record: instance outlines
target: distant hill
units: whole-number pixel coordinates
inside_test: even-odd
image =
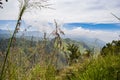
[[[81,37],[81,36],[78,38],[67,38],[63,39],[65,45],[70,44],[75,44],[79,46],[80,47],[80,51],[83,52],[85,51],[83,50],[90,49],[88,50],[93,50],[93,49],[98,52],[99,50],[100,52],[100,50],[106,43],[103,41],[95,38]],[[43,39],[41,38],[43,35],[41,32],[37,31],[30,31],[24,32],[20,31],[17,35],[18,38],[22,38],[20,37],[24,38],[23,37],[27,39],[27,40],[31,40],[32,36],[34,39],[32,40],[37,41]],[[2,38],[6,39],[10,37],[10,32],[14,32],[13,31],[1,30],[0,31],[0,40]],[[22,36],[23,35],[25,36]]]
[[[90,50],[96,52],[94,53],[99,53],[100,51],[100,50],[105,43],[102,41],[98,39],[90,38],[80,37],[78,38],[63,38],[63,41],[64,51],[60,50],[62,51],[55,52],[59,54],[56,54],[56,55],[58,59],[58,63],[59,63],[57,67],[60,68],[61,68],[65,65],[67,65],[66,58],[65,52],[66,53],[67,53],[68,56],[70,54],[68,50],[67,49],[68,44],[74,44],[78,46],[81,53],[82,55],[85,51],[86,50]],[[43,40],[42,42],[41,40],[43,39],[39,36],[43,36],[41,35],[43,34],[37,31],[27,31],[29,32],[25,32],[24,35],[25,36],[21,36],[23,35],[23,32],[19,32],[17,35],[16,42],[12,45],[15,46],[16,46],[23,50],[26,54],[28,56],[30,52],[29,51],[30,49],[34,49],[38,47],[37,45],[40,44],[39,49],[42,49],[41,45],[42,47],[44,44]],[[10,34],[9,31],[4,30],[0,30],[0,51],[6,51],[8,45],[9,39],[7,38],[10,38]],[[53,50],[54,44],[53,46],[54,39],[52,38],[53,39],[49,39],[47,42],[46,46],[44,47],[45,51],[45,54],[49,54],[53,52],[54,48]],[[38,57],[40,56],[36,56],[36,59],[40,58]]]
[[[75,40],[84,44],[85,44],[90,48],[88,49],[93,49],[93,48],[98,50],[99,49],[100,49],[107,43],[99,39],[95,38],[84,37],[80,37],[78,38],[73,38],[73,40]]]
[[[7,30],[4,30],[0,29],[0,34],[9,34],[11,33]]]
[[[85,38],[85,39],[82,37],[78,38],[80,39],[72,39],[68,38],[64,39],[65,43],[71,44],[75,44],[75,45],[79,46],[81,53],[83,53],[86,49],[89,50],[93,51],[94,49],[94,52],[99,53],[101,49],[106,43],[105,42],[98,39],[90,38]]]
[[[1,30],[0,28],[0,39],[6,39],[10,37],[9,31],[5,30]]]

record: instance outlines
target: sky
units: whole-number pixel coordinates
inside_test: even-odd
[[[92,38],[97,38],[106,42],[112,42],[110,41],[119,39],[120,31],[120,21],[115,18],[111,13],[113,13],[117,16],[120,17],[120,0],[49,0],[48,3],[49,4],[53,4],[49,6],[54,9],[45,9],[37,10],[33,9],[32,11],[28,12],[26,12],[22,18],[24,21],[22,26],[21,29],[25,29],[23,28],[30,25],[33,27],[29,29],[32,30],[38,30],[42,32],[46,31],[48,33],[54,29],[54,25],[50,25],[49,23],[54,23],[54,19],[56,19],[58,23],[59,24],[60,24],[62,29],[66,34],[67,37],[75,37],[84,36]],[[14,29],[15,23],[17,23],[13,20],[16,20],[19,12],[19,6],[17,0],[10,0],[7,3],[3,1],[4,5],[3,4],[4,9],[0,9],[0,29]]]

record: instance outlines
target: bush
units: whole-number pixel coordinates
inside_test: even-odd
[[[117,77],[120,77],[120,76],[117,76],[117,72],[120,71],[120,56],[115,56],[109,55],[105,57],[100,57],[96,59],[89,62],[86,62],[84,66],[77,71],[73,72],[72,73],[71,75],[67,75],[66,78],[66,79],[71,80],[117,80]]]
[[[112,43],[108,43],[103,47],[101,51],[101,55],[108,55],[108,53],[113,55],[117,55],[120,54],[120,40],[116,41],[113,40]]]

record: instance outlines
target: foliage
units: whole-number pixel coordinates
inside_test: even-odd
[[[73,61],[78,59],[79,58],[81,54],[79,50],[79,47],[77,45],[73,44],[68,44],[67,48],[68,52],[69,50],[70,52],[69,58],[70,56],[70,62],[74,62]]]
[[[37,42],[38,41],[34,41],[32,38],[29,40],[24,39],[16,38],[16,43],[15,45],[11,47],[10,52],[6,66],[7,67],[3,75],[3,79],[1,80],[8,80],[6,79],[12,80],[16,79],[17,80],[40,80],[38,79],[47,80],[116,80],[117,76],[117,72],[119,72],[120,70],[120,66],[119,68],[120,62],[120,56],[119,54],[115,55],[106,55],[105,57],[99,56],[95,59],[93,58],[87,57],[86,61],[85,58],[81,59],[80,58],[80,62],[74,62],[75,59],[79,59],[79,55],[81,57],[84,55],[80,55],[79,47],[77,45],[73,44],[66,45],[70,53],[74,53],[72,54],[70,54],[71,60],[73,60],[74,61],[70,63],[73,65],[65,66],[65,68],[60,68],[60,69],[55,66],[58,62],[55,61],[57,56],[56,55],[54,61],[56,62],[53,64],[49,64],[49,61],[54,58],[51,55],[54,51],[51,50],[46,53],[46,51],[49,47],[48,46],[52,45],[48,41],[46,42],[46,47],[45,47],[44,48],[44,44],[42,40]],[[9,41],[9,39],[3,41],[7,44]],[[0,46],[5,45],[2,42]],[[3,59],[0,63],[0,64],[2,63]],[[88,49],[88,53],[90,52]],[[119,51],[119,48],[115,48],[118,49]],[[118,44],[117,41],[116,43]],[[0,70],[2,69],[1,67]],[[52,46],[51,48],[53,48]]]
[[[116,55],[120,54],[120,40],[116,41],[112,41],[112,43],[108,43],[103,47],[101,51],[101,55],[106,55],[111,54],[112,55]]]
[[[42,1],[37,2],[39,1],[35,2],[37,1],[25,0],[18,0],[20,4],[19,3],[20,6],[19,13],[16,25],[13,33],[8,44],[8,46],[5,57],[4,62],[3,64],[1,73],[0,78],[1,80],[3,77],[3,76],[6,64],[8,58],[9,52],[10,54],[10,49],[13,42],[13,41],[17,40],[15,38],[16,32],[17,34],[20,29],[21,24],[22,20],[22,17],[25,11],[29,9],[36,8],[48,8],[45,6],[49,6],[47,5],[42,5],[42,3],[46,3],[46,0],[45,2],[41,0]]]
[[[117,73],[120,71],[120,65],[119,67],[120,63],[120,55],[118,56],[107,55],[106,57],[102,57],[100,56],[99,58],[95,59],[91,60],[93,61],[88,61],[83,65],[82,65],[81,69],[80,67],[78,68],[76,66],[72,66],[74,67],[78,69],[78,70],[79,71],[74,71],[70,72],[69,71],[70,75],[67,75],[65,79],[66,80],[117,80],[117,77],[119,77],[120,79],[120,76],[117,76]]]
[[[81,47],[75,44],[76,43],[71,43],[69,39],[65,40],[70,43],[64,43],[67,45],[63,46],[61,35],[65,35],[63,31],[61,30],[59,25],[57,23],[55,19],[54,21],[55,25],[55,29],[52,33],[54,37],[53,39],[49,40],[47,40],[46,33],[44,33],[44,40],[34,41],[34,37],[31,38],[31,40],[27,40],[23,38],[16,38],[16,35],[20,29],[20,27],[22,23],[22,16],[23,16],[25,12],[29,11],[34,8],[37,9],[45,8],[49,8],[50,4],[46,4],[48,0],[37,0],[39,1],[31,0],[18,0],[20,4],[19,8],[19,12],[17,21],[14,32],[13,33],[10,39],[1,39],[0,42],[0,65],[2,65],[2,67],[0,67],[0,80],[115,80],[119,78],[118,72],[120,72],[120,45],[120,40],[116,41],[114,41],[111,43],[105,44],[107,45],[102,48],[101,54],[107,56],[98,56],[98,58],[94,59],[95,58],[90,59],[91,52],[90,50],[86,50],[86,59],[83,55],[82,56],[79,47]],[[69,60],[70,65],[66,64],[65,63],[66,60],[66,63],[68,58]],[[0,6],[2,9],[2,4],[1,0],[0,1]],[[62,64],[66,65],[61,68],[60,65]],[[62,58],[64,57],[59,54],[63,54],[65,55],[64,59]],[[69,54],[69,59],[68,57],[66,54]],[[61,60],[60,64],[59,58]],[[78,62],[77,63],[78,60],[82,60]],[[115,15],[114,16],[117,18]]]

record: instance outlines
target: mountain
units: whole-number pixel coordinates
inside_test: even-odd
[[[80,38],[74,39],[76,38],[72,39],[68,38],[64,39],[64,42],[68,44],[74,44],[78,46],[82,54],[86,49],[89,50],[96,52],[94,53],[99,53],[101,49],[106,43],[103,41],[98,39],[92,38],[78,37]]]
[[[82,36],[78,38],[73,38],[73,40],[75,40],[79,42],[85,43],[85,44],[89,45],[90,48],[101,48],[107,43],[99,39],[95,38],[83,37]]]
[[[21,35],[28,36],[40,37],[44,35],[40,32],[38,31],[26,31],[22,32],[24,31],[20,31],[16,34],[19,36]]]
[[[1,30],[0,28],[0,39],[5,39],[10,37],[10,34],[8,30]]]
[[[10,32],[8,30],[4,30],[0,29],[0,34],[9,34]]]
[[[94,38],[90,38],[82,36],[81,36],[77,38],[65,38],[64,41],[65,44],[71,43],[69,44],[75,44],[79,46],[80,47],[80,51],[83,52],[84,52],[85,49],[93,50],[93,49],[97,51],[97,52],[100,51],[100,50],[106,43],[103,41],[99,39]],[[43,35],[44,34],[38,31],[30,31],[22,32],[24,31],[19,31],[19,33],[17,33],[17,37],[20,38],[22,37],[23,39],[23,37],[27,39],[27,40],[31,40],[32,36],[34,39],[32,40],[37,41],[43,39],[41,38]],[[1,30],[0,31],[0,38],[9,38],[10,36],[10,32],[14,32],[13,31]]]
[[[15,35],[19,38],[22,38],[20,37],[24,38],[23,37],[25,38],[29,40],[30,40],[32,36],[33,38],[34,36],[35,40],[39,40],[42,35],[42,33],[38,31],[29,31],[23,32],[25,31],[20,31]],[[0,38],[6,38],[4,39],[10,38],[10,37],[13,32],[13,31],[4,30],[0,29]]]

